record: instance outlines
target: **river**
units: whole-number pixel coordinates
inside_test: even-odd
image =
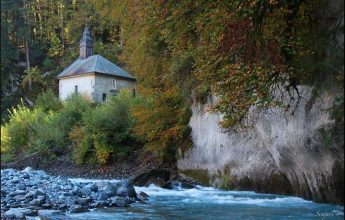
[[[152,219],[181,219],[192,220],[215,219],[222,219],[226,220],[233,219],[263,219],[267,220],[294,219],[344,219],[344,206],[340,206],[316,203],[296,197],[267,194],[262,194],[249,191],[226,191],[208,187],[198,186],[192,189],[183,189],[179,187],[173,190],[164,189],[153,185],[146,187],[135,187],[137,192],[143,191],[150,196],[146,204],[140,203],[131,204],[131,208],[111,208],[95,209],[89,212],[68,215],[74,219],[86,220],[143,219],[151,220]],[[70,179],[73,181],[95,182],[100,180]]]

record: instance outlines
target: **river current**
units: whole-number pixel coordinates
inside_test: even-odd
[[[207,219],[215,219],[226,220],[235,219],[260,219],[271,220],[294,219],[344,219],[344,206],[340,206],[316,203],[296,197],[268,194],[262,194],[249,191],[226,191],[208,187],[198,186],[192,189],[185,189],[178,187],[172,190],[165,189],[152,185],[148,187],[135,187],[137,193],[143,191],[149,195],[149,199],[145,204],[139,202],[132,204],[130,208],[111,208],[95,209],[88,212],[68,215],[74,219],[87,220],[145,219],[149,220],[174,219],[199,220]],[[70,179],[74,181],[94,182],[102,180]]]

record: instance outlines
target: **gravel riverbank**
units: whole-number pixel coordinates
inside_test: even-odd
[[[25,219],[25,216],[40,216],[41,219],[57,219],[55,216],[61,216],[58,219],[68,219],[64,212],[74,213],[87,211],[92,208],[113,207],[129,207],[131,203],[138,202],[144,202],[148,196],[143,192],[137,194],[132,184],[127,180],[115,181],[117,182],[102,181],[95,183],[73,182],[65,177],[48,175],[45,171],[35,170],[29,167],[23,170],[7,169],[1,170],[1,219]]]

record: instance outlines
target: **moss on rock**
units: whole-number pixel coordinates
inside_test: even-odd
[[[189,169],[185,170],[181,170],[180,172],[189,177],[193,179],[201,184],[206,185],[210,185],[210,178],[209,174],[207,170],[199,169]]]

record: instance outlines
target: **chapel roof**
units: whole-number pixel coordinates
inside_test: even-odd
[[[73,76],[85,74],[90,73],[99,73],[125,78],[132,80],[136,80],[135,77],[125,71],[115,64],[100,55],[93,55],[83,59],[79,58],[75,61],[69,66],[60,73],[57,77],[58,78],[73,77]]]

